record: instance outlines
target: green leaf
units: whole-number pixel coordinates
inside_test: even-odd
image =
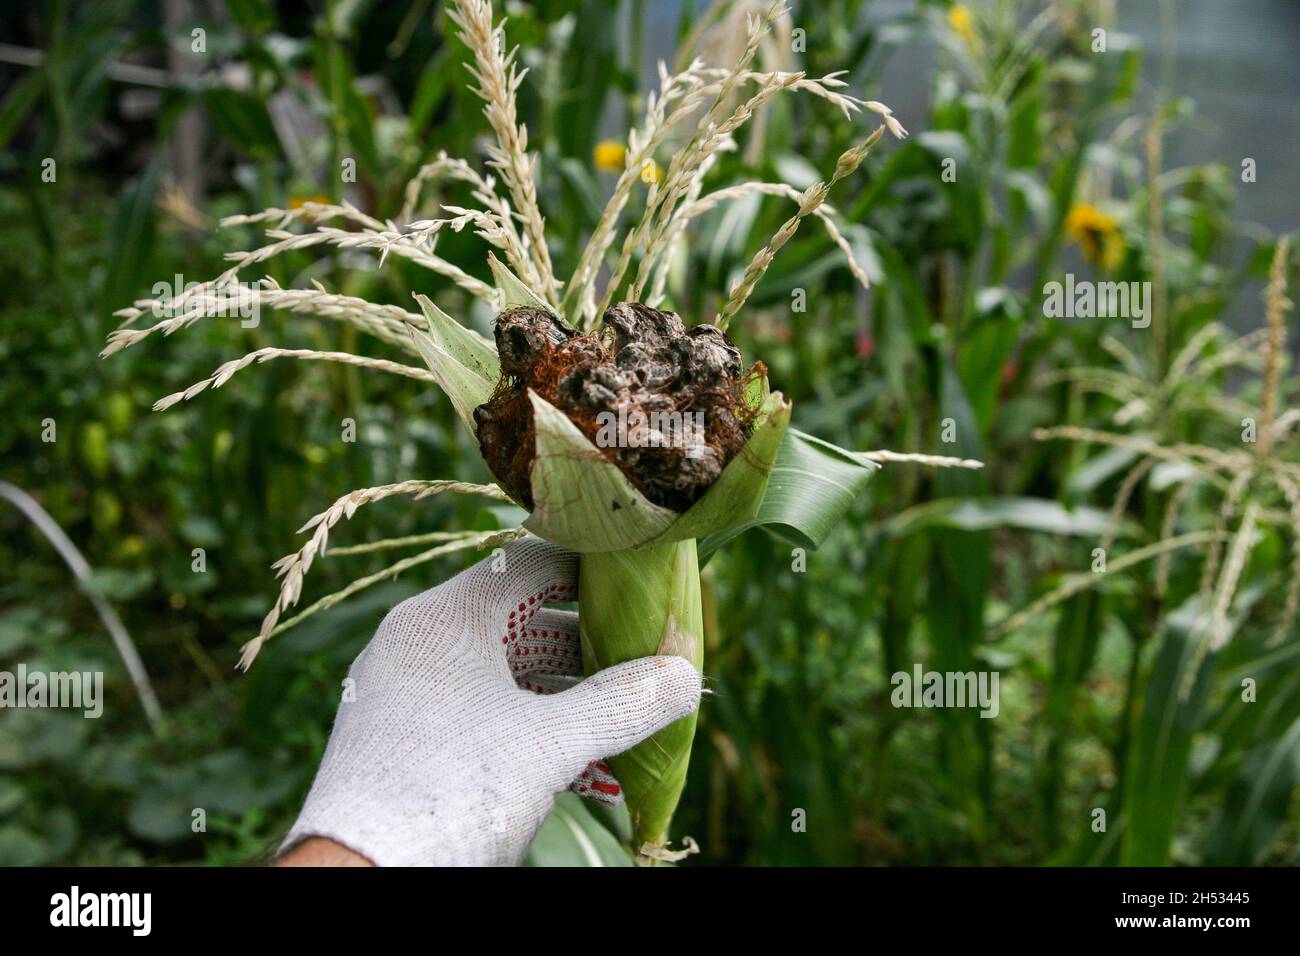
[[[235,148],[244,150],[259,158],[268,159],[280,154],[280,143],[273,123],[264,103],[254,94],[223,87],[214,87],[203,91],[202,99],[211,120],[224,134],[226,141]]]
[[[192,827],[194,803],[189,793],[167,785],[160,785],[141,792],[132,799],[126,814],[126,827],[133,835],[145,840],[161,843],[172,842],[184,839],[192,835]]]
[[[50,645],[67,634],[68,626],[61,618],[53,617],[37,605],[21,605],[0,615],[0,658],[12,657],[29,647]]]
[[[150,587],[154,579],[153,574],[149,569],[129,570],[110,568],[93,569],[82,581],[82,587],[87,593],[113,601],[124,601],[138,596]]]
[[[1209,828],[1211,835],[1204,862],[1208,865],[1231,866],[1260,865],[1285,821],[1292,791],[1300,779],[1300,717],[1296,717],[1281,739],[1268,741],[1252,752],[1228,794],[1224,808],[1216,824]]]
[[[225,9],[233,22],[250,33],[259,34],[273,28],[276,21],[269,0],[226,0]]]
[[[505,265],[498,260],[493,254],[489,252],[488,261],[497,288],[502,297],[502,310],[519,307],[536,308],[554,315],[554,310],[549,306]]]
[[[524,866],[545,867],[587,867],[632,866],[630,855],[608,829],[595,819],[585,806],[582,798],[570,792],[557,795],[554,808],[536,835],[523,862]]]
[[[0,103],[0,150],[4,149],[40,98],[43,89],[45,74],[40,70],[30,70],[13,82]]]
[[[725,270],[732,267],[744,268],[738,265],[747,245],[750,233],[759,212],[762,196],[758,194],[746,194],[725,206],[705,234],[709,237],[707,249],[707,265],[710,275],[729,280]]]
[[[6,712],[4,721],[0,723],[0,770],[22,770],[41,764],[64,764],[74,762],[82,754],[91,721],[85,719],[79,711],[37,709],[14,709]]]
[[[784,400],[779,391],[766,396],[753,434],[743,450],[728,464],[714,484],[653,543],[663,543],[691,538],[702,538],[746,523],[755,518],[759,511],[788,426],[792,405]]]
[[[1109,478],[1126,468],[1137,459],[1138,453],[1132,449],[1121,447],[1112,447],[1096,455],[1090,459],[1067,479],[1066,490],[1072,495],[1083,496],[1093,491]]]
[[[1195,597],[1169,617],[1134,731],[1134,739],[1127,763],[1122,807],[1126,826],[1121,848],[1121,865],[1158,866],[1168,864],[1170,845],[1187,790],[1192,738],[1200,724],[1218,654],[1206,651],[1205,614],[1199,612],[1200,598]]]
[[[472,436],[477,433],[472,413],[476,407],[487,402],[495,389],[499,373],[494,351],[482,337],[458,324],[421,295],[416,295],[429,324],[428,330],[409,328],[409,332],[419,351],[440,386],[452,402],[457,414]]]
[[[17,826],[7,826],[0,829],[0,866],[37,866],[47,863],[50,857],[48,843],[25,827]]]
[[[923,612],[932,651],[931,664],[937,671],[966,671],[977,667],[993,564],[991,532],[939,527],[929,532],[933,557],[929,568],[927,592]],[[939,764],[945,796],[967,817],[972,838],[977,844],[985,840],[992,808],[993,762],[992,721],[981,719],[974,710],[957,708],[940,713],[942,755]],[[956,434],[950,453],[965,458],[984,459],[978,423],[967,391],[946,349],[938,353],[939,415],[954,421]],[[987,492],[987,478],[981,470],[939,469],[933,480],[938,495],[945,497],[981,496]]]
[[[111,231],[112,241],[108,252],[104,284],[101,291],[101,302],[106,312],[118,308],[121,302],[131,299],[148,279],[147,271],[152,263],[156,226],[156,195],[161,178],[162,162],[156,157],[122,194],[114,213]]]
[[[31,821],[31,825],[22,825],[16,822],[0,828],[0,866],[45,866],[59,862],[76,844],[79,832],[77,818],[64,806],[44,809],[39,819],[39,832],[35,827],[36,821]]]
[[[982,234],[984,221],[980,171],[982,165],[973,159],[970,143],[964,134],[955,130],[927,130],[917,133],[909,143],[928,153],[932,164],[931,173],[942,183],[943,163],[950,160],[956,162],[956,168],[962,170],[955,184],[945,184],[941,192],[947,200],[950,212],[950,220],[970,247],[974,248]]]
[[[1032,63],[1027,68],[1019,89],[1014,96],[1008,125],[1009,133],[1007,149],[1009,167],[1019,170],[1036,168],[1040,160],[1042,129],[1041,117],[1044,81],[1043,71],[1038,63]]]
[[[207,754],[192,762],[155,768],[153,778],[136,793],[127,809],[127,828],[138,837],[157,843],[173,842],[192,837],[196,810],[202,809],[210,825],[217,819],[235,819],[254,809],[270,807],[287,798],[298,784],[292,774],[286,774],[283,763],[255,757],[242,750],[225,750]]]
[[[705,560],[724,543],[750,528],[765,527],[794,544],[809,548],[817,548],[838,524],[856,497],[879,466],[834,445],[790,427],[785,434],[770,475],[765,496],[756,517],[726,530],[710,534],[700,542],[701,561]]]
[[[948,498],[926,503],[904,511],[886,524],[886,531],[893,536],[907,535],[929,527],[945,527],[968,531],[981,531],[1005,527],[1062,535],[1095,536],[1104,533],[1109,524],[1109,512],[1091,507],[1068,508],[1053,500],[1025,497],[991,497],[987,498]]]
[[[203,755],[194,765],[199,774],[192,795],[193,807],[202,807],[209,813],[223,814],[233,817],[241,815],[252,809],[269,807],[288,796],[296,785],[296,780],[266,760],[257,758],[242,750],[231,749]]]
[[[444,46],[430,57],[423,68],[411,99],[408,117],[412,142],[422,141],[424,128],[437,109],[446,99],[450,79],[454,74],[448,65],[448,49]]]
[[[216,547],[221,544],[223,536],[221,526],[212,518],[206,515],[198,514],[190,514],[181,521],[178,529],[183,540],[187,543],[201,547],[210,548]]]
[[[589,165],[571,157],[564,157],[555,164],[566,189],[566,196],[572,199],[583,212],[578,222],[585,220],[588,224],[594,224],[599,218],[603,210],[605,202],[600,184]]]
[[[965,336],[959,361],[959,375],[970,397],[976,420],[981,430],[986,430],[993,419],[1000,400],[1000,381],[1006,362],[1019,340],[1020,323],[1012,296],[1004,287],[991,287],[980,290],[976,298],[976,315]]]
[[[610,15],[611,6],[608,0],[583,0],[553,8],[547,19],[565,14],[545,27],[548,35],[544,49],[565,50],[565,54],[548,62],[539,93],[544,117],[540,128],[547,130],[546,139],[553,139],[561,154],[585,159],[590,156],[598,131],[609,115],[604,106],[623,82],[623,70],[631,71],[631,62],[621,55],[625,24],[634,22],[632,17]]]
[[[645,544],[664,532],[678,518],[675,512],[648,501],[615,464],[609,461],[565,415],[531,390],[537,446],[531,473],[531,485],[535,508],[524,526],[536,535],[579,552],[599,552],[621,550]]]
[[[1043,715],[1048,737],[1041,766],[1036,775],[1043,819],[1043,830],[1049,846],[1059,846],[1061,830],[1061,795],[1067,780],[1068,752],[1077,737],[1073,732],[1075,716],[1087,713],[1079,699],[1085,688],[1085,682],[1093,666],[1103,627],[1103,597],[1095,590],[1088,590],[1063,603],[1056,624],[1052,647],[1051,669]]]
[[[19,808],[27,798],[27,791],[15,780],[0,776],[0,818],[9,815]]]

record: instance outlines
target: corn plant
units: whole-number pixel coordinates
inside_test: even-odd
[[[1121,257],[1105,253],[1112,244],[1150,277],[1149,322],[1128,336],[1106,333],[1099,340],[1106,362],[1084,361],[1039,377],[1038,385],[1069,382],[1071,419],[1087,422],[1036,428],[1035,440],[1101,447],[1102,452],[1076,469],[1068,484],[1083,494],[1113,477],[1115,492],[1088,570],[1069,575],[993,628],[990,638],[997,641],[1062,606],[1053,649],[1057,671],[1046,707],[1051,728],[1041,784],[1048,830],[1055,841],[1057,783],[1072,708],[1095,660],[1103,622],[1108,614],[1128,637],[1129,664],[1112,748],[1117,781],[1105,800],[1119,822],[1104,840],[1086,832],[1065,861],[1157,865],[1187,854],[1176,838],[1187,798],[1207,780],[1232,781],[1232,789],[1204,850],[1206,862],[1261,862],[1277,833],[1294,780],[1294,682],[1285,672],[1294,654],[1293,632],[1300,592],[1297,562],[1297,469],[1288,440],[1299,414],[1287,404],[1295,386],[1285,378],[1286,290],[1291,258],[1288,236],[1256,251],[1255,263],[1269,252],[1263,328],[1237,336],[1192,305],[1223,282],[1209,262],[1219,230],[1212,227],[1188,243],[1170,225],[1182,223],[1166,211],[1183,199],[1170,186],[1190,192],[1213,180],[1211,171],[1162,169],[1162,139],[1168,111],[1159,109],[1144,125],[1146,172],[1130,203],[1114,207],[1135,224],[1123,239],[1112,216],[1093,207],[1075,207],[1073,233],[1098,269],[1115,272]],[[1252,686],[1268,681],[1271,707],[1255,709]],[[1215,752],[1197,767],[1198,734],[1217,743]],[[1225,394],[1224,379],[1230,374],[1244,384],[1236,394]],[[1201,269],[1169,269],[1171,262],[1195,262]]]
[[[497,316],[492,340],[456,320],[426,295],[413,293],[419,312],[315,288],[285,288],[266,278],[251,292],[259,306],[335,319],[424,364],[337,351],[265,347],[220,366],[211,376],[155,403],[160,410],[222,385],[248,365],[284,358],[341,363],[438,385],[478,443],[497,483],[416,479],[349,492],[303,526],[308,542],[275,564],[282,587],[257,636],[243,646],[239,666],[248,669],[268,639],[375,583],[451,552],[491,547],[528,534],[544,538],[581,554],[578,607],[585,669],[590,672],[648,654],[680,654],[702,668],[700,564],[725,542],[748,528],[764,526],[808,548],[818,546],[882,462],[912,461],[939,466],[979,467],[978,462],[932,456],[847,451],[790,427],[791,403],[769,387],[761,362],[742,372],[739,353],[725,334],[774,258],[807,219],[814,218],[846,255],[859,282],[868,281],[826,202],[832,187],[859,167],[884,134],[907,134],[885,105],[852,96],[840,76],[752,70],[759,45],[786,11],[779,0],[748,22],[744,50],[730,68],[709,67],[697,59],[675,74],[660,66],[659,88],[648,96],[642,124],[628,133],[626,157],[607,204],[569,279],[559,280],[535,186],[536,163],[515,106],[523,75],[487,0],[461,0],[448,11],[473,59],[468,65],[492,136],[486,171],[441,153],[407,187],[404,209],[413,215],[426,184],[446,180],[468,187],[474,206],[443,205],[442,217],[382,222],[348,202],[316,203],[228,218],[224,225],[267,225],[268,245],[229,255],[230,269],[167,304],[173,314],[150,327],[136,328],[139,318],[163,303],[145,298],[118,313],[125,320],[103,352],[108,355],[157,332],[167,335],[232,306],[231,284],[241,272],[286,251],[309,248],[372,250],[382,262],[397,256],[447,279]],[[880,119],[875,129],[841,154],[830,177],[801,191],[782,183],[741,182],[710,189],[706,183],[718,152],[732,147],[736,133],[776,96],[799,92],[826,99],[850,118],[866,111]],[[722,203],[751,194],[785,196],[797,206],[728,291],[711,323],[686,324],[665,310],[674,251],[692,219]],[[710,417],[701,438],[680,455],[627,455],[594,439],[590,408],[584,416],[572,393],[599,394],[614,376],[615,406],[665,398],[651,365],[681,357],[675,380],[691,372],[700,395],[674,396],[688,412],[707,406]],[[692,715],[612,761],[631,812],[634,846],[642,861],[674,858],[668,828],[684,783],[696,721]],[[464,493],[523,507],[528,516],[518,526],[490,531],[437,531],[327,551],[330,533],[365,504],[396,496],[420,497]],[[305,577],[319,556],[391,549],[421,549],[287,617],[302,595]],[[469,228],[487,244],[491,283],[438,254],[439,235]],[[648,184],[639,217],[624,216],[642,184]],[[667,157],[670,135],[688,126],[694,131]]]
[[[1108,447],[1113,467],[1122,472],[1100,549],[1109,551],[1120,536],[1125,515],[1138,497],[1152,513],[1151,541],[1085,573],[1072,575],[996,627],[994,638],[1006,634],[1112,575],[1155,563],[1147,584],[1146,615],[1134,635],[1150,630],[1159,648],[1142,701],[1134,679],[1126,706],[1118,799],[1130,824],[1103,852],[1128,865],[1166,863],[1177,815],[1186,793],[1193,729],[1206,717],[1230,639],[1254,617],[1270,630],[1267,638],[1245,635],[1260,666],[1274,656],[1286,659],[1300,600],[1300,470],[1283,444],[1300,416],[1298,409],[1286,408],[1282,379],[1289,239],[1282,236],[1275,244],[1266,289],[1265,328],[1233,338],[1215,321],[1200,327],[1168,360],[1163,359],[1165,315],[1156,310],[1146,356],[1111,337],[1104,342],[1123,369],[1079,367],[1063,373],[1081,390],[1102,394],[1113,407],[1110,427],[1055,426],[1034,431],[1038,441],[1060,440]],[[1248,568],[1264,569],[1253,557],[1290,537],[1291,562],[1280,604],[1251,582]],[[1225,369],[1261,370],[1257,407],[1221,394],[1206,402],[1205,385]],[[1291,784],[1285,758],[1280,764],[1257,760],[1238,784],[1256,801],[1277,799],[1270,791],[1287,792]],[[1245,833],[1242,828],[1261,824],[1227,819],[1235,831],[1210,845],[1210,855],[1241,860],[1245,845],[1256,855],[1266,848],[1272,832]],[[1286,724],[1261,736],[1261,749],[1276,758],[1291,752],[1297,729]],[[1195,420],[1203,437],[1191,441],[1179,434],[1179,420]],[[1174,559],[1195,548],[1204,554],[1197,574],[1190,560],[1177,569]],[[1237,745],[1255,741],[1247,718],[1239,718]],[[1213,437],[1237,431],[1238,448]],[[1135,636],[1134,676],[1144,640]],[[1178,571],[1190,580],[1176,588]],[[1250,666],[1231,671],[1254,676]]]

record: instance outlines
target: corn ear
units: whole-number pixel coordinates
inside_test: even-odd
[[[704,537],[722,530],[746,523],[755,517],[765,496],[772,470],[788,428],[792,408],[779,391],[763,397],[753,433],[743,449],[727,466],[711,487],[654,542],[661,543]]]
[[[688,659],[698,670],[702,668],[702,619],[699,572],[694,539],[583,557],[579,568],[579,622],[585,671],[589,674],[621,662],[651,655],[676,655]],[[608,762],[622,786],[632,822],[635,848],[662,847],[667,844],[668,828],[684,786],[697,717],[692,713]]]
[[[644,544],[669,528],[676,517],[673,511],[650,502],[632,484],[625,474],[602,454],[565,414],[530,390],[536,436],[536,456],[530,474],[534,508],[525,526],[529,531],[555,543],[580,552],[614,551]]]
[[[531,532],[582,553],[579,575],[579,616],[584,668],[589,674],[624,661],[652,655],[677,655],[702,668],[702,619],[696,538],[752,520],[758,513],[789,422],[791,405],[761,382],[749,396],[759,407],[752,437],[705,494],[681,516],[646,499],[619,468],[609,461],[564,414],[531,391],[537,447],[530,478],[535,507],[525,525]],[[653,852],[666,846],[669,825],[684,786],[697,717],[691,714],[610,761],[622,786],[633,824],[635,847]]]
[[[534,534],[581,553],[605,552],[669,543],[709,535],[754,519],[766,492],[768,480],[789,424],[791,406],[779,392],[767,394],[764,388],[752,437],[706,493],[681,515],[650,502],[615,464],[608,460],[562,412],[531,391],[537,446],[530,479],[535,506],[524,526]]]
[[[579,618],[585,671],[592,673],[624,661],[652,655],[677,655],[702,668],[702,621],[697,540],[753,524],[759,518],[771,475],[788,436],[791,406],[779,392],[770,392],[765,378],[755,378],[745,397],[756,412],[752,436],[705,494],[681,515],[648,500],[616,464],[609,460],[564,413],[530,390],[537,449],[529,477],[534,506],[523,527],[534,534],[580,553]],[[669,826],[684,785],[696,723],[692,714],[610,761],[624,791],[633,824],[635,844],[646,861],[667,844]],[[493,345],[449,318],[425,297],[417,296],[429,330],[411,328],[415,343],[467,427],[474,432],[473,408],[488,399],[500,370]],[[548,308],[534,292],[494,258],[489,261],[503,305]]]

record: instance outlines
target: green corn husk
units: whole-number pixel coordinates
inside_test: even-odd
[[[763,383],[750,398],[759,408],[753,436],[709,490],[681,516],[646,500],[617,466],[608,461],[564,414],[539,397],[532,395],[538,452],[530,475],[535,507],[525,526],[536,534],[580,552],[579,621],[585,671],[589,674],[624,661],[652,655],[678,655],[703,669],[702,618],[696,539],[746,522],[756,517],[789,421],[791,406]],[[693,713],[609,762],[623,789],[633,826],[634,844],[640,851],[666,847],[670,822],[684,785],[697,720]]]
[[[588,674],[625,661],[652,655],[672,654],[687,658],[699,671],[703,663],[702,617],[699,570],[694,539],[582,557],[580,565],[579,616],[584,668]],[[668,841],[668,827],[684,786],[696,724],[694,712],[608,762],[622,786],[632,822],[635,847],[664,847]]]

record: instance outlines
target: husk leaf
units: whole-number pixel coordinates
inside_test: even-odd
[[[494,385],[500,376],[500,365],[495,343],[469,328],[456,321],[444,312],[425,295],[417,293],[413,295],[428,323],[428,330],[433,339],[442,349],[467,368]]]
[[[621,662],[651,655],[678,655],[690,660],[697,670],[702,668],[703,634],[699,572],[694,539],[581,558],[579,574],[579,621],[584,667],[589,674]],[[684,786],[697,719],[694,713],[670,725],[609,762],[623,789],[633,827],[633,846],[663,846],[667,839],[668,827]]]
[[[752,435],[742,450],[725,468],[714,484],[653,543],[664,543],[692,538],[701,538],[749,521],[756,516],[764,499],[769,479],[790,420],[792,406],[779,391],[765,395]]]
[[[699,543],[700,560],[704,562],[723,544],[750,528],[765,527],[792,544],[810,549],[816,549],[839,524],[856,497],[879,469],[878,465],[844,449],[790,427],[783,435],[761,504],[752,518],[723,529],[711,531]]]
[[[644,497],[617,466],[608,460],[564,413],[530,390],[536,436],[536,456],[530,473],[534,508],[524,526],[532,533],[580,553],[617,551],[644,544],[669,528],[678,516],[672,511],[655,504]]]
[[[472,412],[475,407],[488,401],[494,391],[499,373],[495,350],[485,351],[488,342],[457,323],[422,296],[417,297],[429,323],[429,330],[408,326],[408,330],[421,356],[452,403],[459,418],[472,435],[477,434]]]
[[[541,310],[555,316],[555,310],[536,294],[505,265],[491,253],[488,253],[488,263],[493,275],[495,285],[502,298],[502,311],[518,307],[527,307]]]

